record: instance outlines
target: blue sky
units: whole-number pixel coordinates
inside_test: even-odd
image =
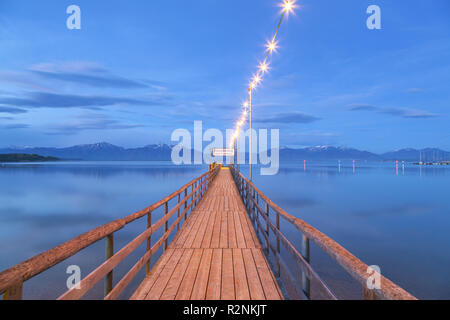
[[[247,84],[259,61],[263,59],[264,45],[274,31],[279,15],[278,0],[197,0],[193,1],[133,0],[127,1],[1,0],[0,5],[0,145],[64,146],[105,141],[127,147],[141,146],[158,142],[169,143],[172,131],[177,128],[193,129],[193,120],[203,120],[205,128],[231,129],[239,114],[240,104],[246,97]],[[450,100],[450,4],[448,0],[349,1],[299,0],[300,8],[282,25],[279,36],[280,49],[273,59],[270,72],[254,95],[254,116],[257,127],[280,129],[280,144],[291,146],[329,145],[354,147],[379,153],[398,148],[435,146],[450,150],[449,110]],[[82,30],[66,29],[66,8],[73,3],[81,7]],[[382,30],[368,30],[366,9],[372,3],[381,7]]]

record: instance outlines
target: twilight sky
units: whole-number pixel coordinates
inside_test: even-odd
[[[0,0],[0,146],[66,146],[104,141],[127,147],[141,146],[158,142],[169,143],[172,130],[179,128],[193,129],[193,120],[203,120],[204,128],[232,129],[240,109],[250,77],[263,57],[265,43],[273,34],[279,15],[278,0],[159,0],[99,1],[77,0]],[[298,0],[299,10],[282,25],[279,36],[281,46],[273,59],[270,72],[254,96],[254,118],[258,127],[280,129],[281,145],[296,146],[329,145],[354,147],[375,152],[381,152],[404,147],[438,147],[450,150],[450,0],[346,1],[318,0]],[[80,5],[82,14],[82,30],[68,30],[66,8],[72,4]],[[380,5],[382,15],[382,30],[368,30],[366,8],[372,4]]]

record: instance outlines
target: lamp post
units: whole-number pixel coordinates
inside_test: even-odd
[[[249,141],[250,145],[249,150],[249,180],[252,181],[252,164],[253,160],[252,149],[253,136],[252,127],[252,97],[253,89],[255,89],[262,80],[263,75],[268,71],[269,66],[268,61],[272,53],[276,51],[278,42],[276,40],[280,26],[285,17],[292,13],[297,6],[295,4],[296,0],[284,0],[280,6],[283,8],[281,17],[278,24],[274,35],[271,41],[268,41],[266,45],[267,49],[265,58],[259,66],[258,72],[256,74],[253,78],[248,88],[249,94],[249,102],[244,103],[244,111],[241,120],[237,123],[233,137],[232,145],[231,143],[229,148],[236,148],[235,139],[240,139],[240,132],[241,128],[245,123],[246,118],[249,110],[249,124],[250,130]],[[239,140],[237,146],[237,164],[239,169]],[[244,156],[245,154],[245,147],[244,149]]]

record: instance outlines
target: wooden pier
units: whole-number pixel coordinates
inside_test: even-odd
[[[282,296],[274,276],[266,260],[265,256],[234,182],[228,168],[223,168],[219,173],[214,183],[199,205],[195,208],[186,222],[156,265],[131,299],[146,300],[166,299],[188,300],[222,300],[262,300],[266,299],[279,300]]]
[[[0,273],[0,293],[7,299],[17,300],[22,298],[22,288],[26,281],[62,262],[102,239],[106,242],[106,261],[81,280],[78,288],[71,288],[57,299],[64,300],[80,299],[98,283],[104,281],[104,299],[109,300],[117,299],[145,266],[145,277],[130,299],[137,300],[250,300],[310,299],[314,297],[322,299],[338,299],[310,265],[310,244],[311,240],[362,285],[363,299],[416,299],[411,295],[380,274],[381,287],[377,288],[368,288],[372,274],[366,265],[334,241],[303,221],[288,214],[269,199],[232,166],[228,167],[213,165],[209,171],[162,200],[143,210],[95,229]],[[118,251],[114,251],[114,233],[124,228],[130,223],[146,218],[146,230]],[[121,279],[114,283],[114,268],[145,242],[146,252]],[[302,247],[297,249],[281,231],[281,218],[288,222],[299,231]],[[152,215],[159,207],[164,209],[163,217],[156,222],[152,222]],[[155,264],[151,265],[151,258],[160,250],[164,251]],[[159,239],[151,239],[161,227],[165,230]],[[290,256],[290,263],[286,263],[286,258],[282,251]]]

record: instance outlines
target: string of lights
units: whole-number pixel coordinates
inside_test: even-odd
[[[245,101],[242,106],[242,113],[240,118],[236,123],[231,139],[229,148],[233,148],[235,143],[239,136],[241,129],[246,122],[250,112],[251,114],[251,109],[252,91],[257,88],[262,81],[264,76],[269,70],[270,65],[269,60],[272,56],[273,53],[277,51],[278,45],[277,36],[281,25],[285,17],[292,13],[297,6],[295,4],[296,0],[286,0],[279,6],[282,8],[281,15],[280,19],[275,32],[271,40],[266,43],[266,51],[264,60],[258,66],[257,72],[253,76],[250,82],[248,90],[249,90],[249,101]],[[250,140],[252,135],[250,133]],[[251,141],[250,146],[251,148]],[[250,154],[251,157],[251,151]]]

